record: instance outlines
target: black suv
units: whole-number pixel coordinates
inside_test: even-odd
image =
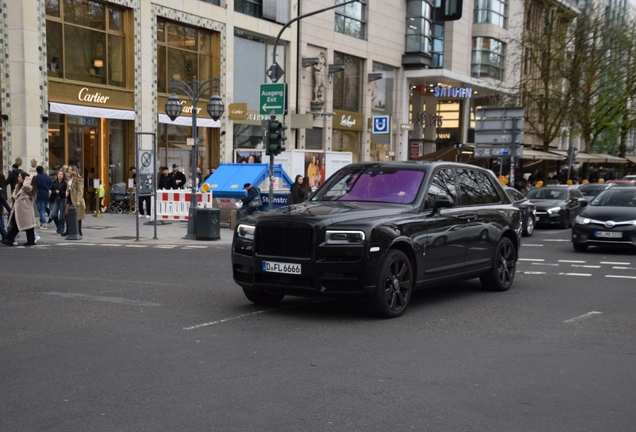
[[[479,277],[486,288],[498,291],[508,290],[513,283],[522,230],[520,214],[491,171],[470,165],[436,162],[368,162],[348,165],[331,176],[306,202],[281,208],[271,212],[259,212],[240,220],[233,237],[232,256],[233,279],[243,288],[245,296],[254,303],[271,304],[279,301],[286,295],[367,299],[381,317],[398,317],[406,310],[413,290],[450,281]]]

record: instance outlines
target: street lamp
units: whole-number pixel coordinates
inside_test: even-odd
[[[172,78],[170,81],[170,86],[173,91],[165,105],[165,111],[169,118],[173,121],[180,115],[182,107],[179,98],[176,94],[175,89],[180,90],[188,96],[192,105],[192,136],[194,140],[194,145],[192,149],[191,178],[192,183],[187,233],[184,239],[196,239],[195,227],[196,227],[197,188],[196,183],[196,163],[199,141],[197,135],[197,111],[196,107],[200,98],[209,91],[214,89],[214,93],[210,98],[207,105],[207,111],[211,118],[216,121],[224,114],[224,104],[217,92],[220,86],[220,77],[215,77],[203,82],[198,81],[195,76],[193,76],[191,85],[179,79]]]

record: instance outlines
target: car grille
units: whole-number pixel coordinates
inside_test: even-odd
[[[271,227],[267,226],[257,226],[255,236],[255,248],[257,255],[296,258],[311,258],[313,247],[313,230],[308,228]]]

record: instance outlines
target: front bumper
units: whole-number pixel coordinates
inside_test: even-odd
[[[636,226],[631,225],[617,226],[610,228],[597,224],[575,224],[572,229],[572,243],[589,245],[623,246],[636,247]],[[621,237],[602,237],[603,234],[608,232],[615,233],[620,233]]]
[[[563,210],[556,212],[548,213],[545,211],[541,211],[537,210],[535,214],[535,220],[536,224],[560,224],[563,219]]]

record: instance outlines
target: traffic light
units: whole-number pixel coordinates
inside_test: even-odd
[[[268,120],[267,135],[267,140],[266,155],[274,154],[275,156],[286,150],[284,142],[287,138],[284,133],[287,128],[287,126],[276,120]]]

